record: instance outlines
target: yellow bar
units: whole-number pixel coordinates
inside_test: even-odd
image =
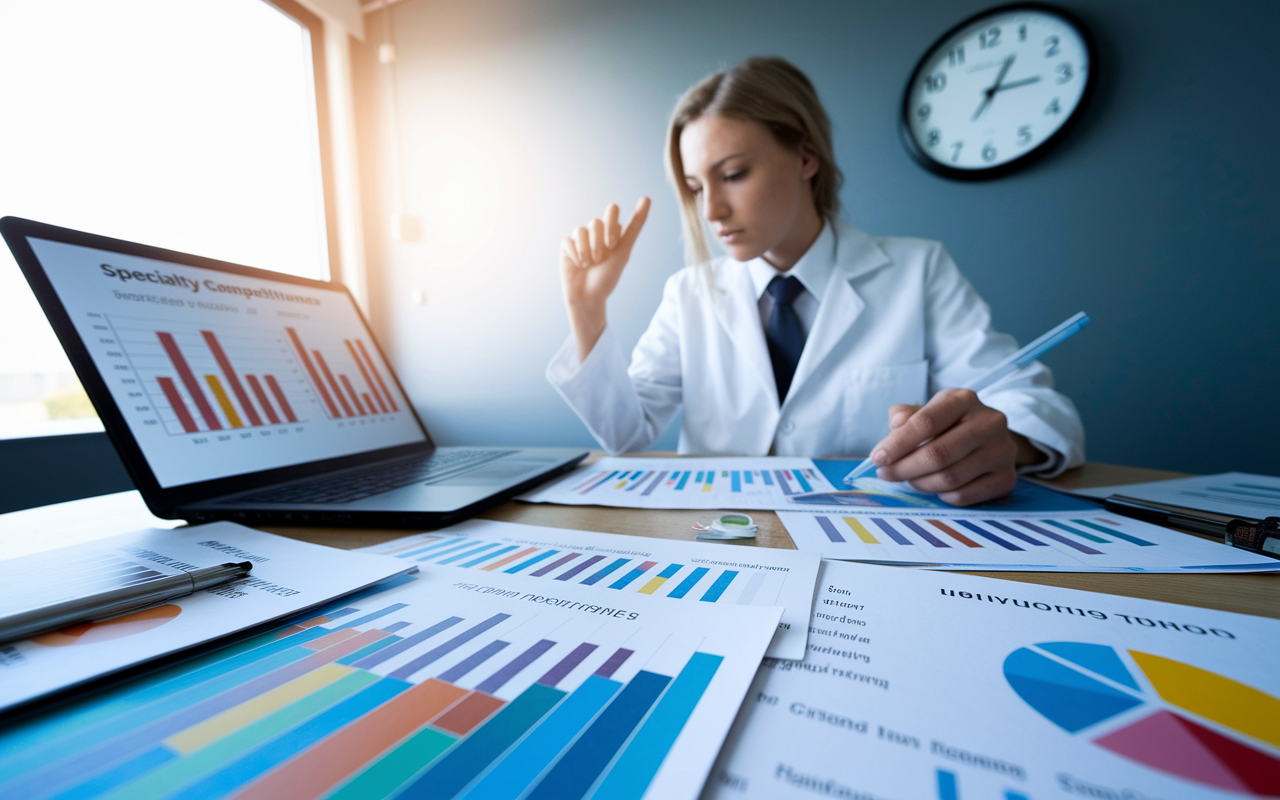
[[[168,738],[164,743],[186,755],[192,753],[325,686],[352,672],[350,668],[331,663],[303,675],[275,689],[240,704]]]
[[[878,540],[855,518],[851,517],[844,517],[843,519],[863,543],[874,544],[879,544]]]
[[[616,485],[614,489],[619,489],[625,486],[628,482],[629,481],[625,480]]]
[[[654,577],[639,590],[637,593],[652,594],[666,582],[668,578],[660,577]]]
[[[244,427],[242,422],[236,411],[230,401],[218,378],[213,375],[205,375],[206,380],[233,428],[239,428]]]
[[[713,488],[712,484],[709,482],[703,485],[702,492],[711,492]]]

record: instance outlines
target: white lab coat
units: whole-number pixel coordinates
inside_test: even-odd
[[[668,279],[661,304],[633,352],[629,368],[619,343],[609,328],[581,363],[572,336],[548,365],[547,377],[603,446],[610,454],[645,449],[660,437],[683,404],[680,453],[758,455],[863,456],[888,433],[887,410],[894,403],[921,404],[940,389],[962,386],[1017,349],[1014,338],[992,330],[990,310],[939,243],[912,238],[872,237],[845,222],[835,221],[836,261],[785,401],[780,406],[754,287],[746,265],[725,256],[710,265],[716,288],[709,287],[703,270],[688,266]],[[1033,468],[1048,476],[1084,462],[1084,428],[1070,399],[1054,391],[1051,370],[1037,362],[981,392],[981,401],[1007,414],[1009,428],[1026,436],[1046,454],[1046,462]]]

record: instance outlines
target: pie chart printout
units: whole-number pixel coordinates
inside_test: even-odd
[[[1280,798],[1280,760],[1267,751],[1280,751],[1280,699],[1211,671],[1160,656],[1132,650],[1126,651],[1131,664],[1115,649],[1104,645],[1072,642],[1046,642],[1016,650],[1005,659],[1003,670],[1010,687],[1032,708],[1067,732],[1089,737],[1095,745],[1157,771],[1246,796]],[[1121,714],[1126,719],[1105,725]],[[1135,675],[1145,676],[1146,689]]]
[[[53,647],[88,644],[131,636],[162,626],[179,616],[182,608],[173,604],[166,604],[103,621],[83,623],[32,637],[31,641],[41,645]]]

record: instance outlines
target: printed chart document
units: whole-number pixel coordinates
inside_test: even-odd
[[[0,796],[35,800],[59,795],[121,800],[188,798],[375,800],[382,798],[524,798],[536,800],[590,797],[675,800],[697,797],[773,634],[781,609],[707,603],[687,606],[637,594],[626,595],[499,572],[466,572],[441,568],[335,605],[320,616],[0,732]]]
[[[1232,472],[1227,473],[1137,484],[1100,487],[1076,490],[1076,494],[1102,498],[1118,495],[1138,500],[1232,516],[1256,519],[1280,515],[1280,477]]]
[[[27,587],[42,587],[55,582],[109,589],[102,580],[129,580],[130,575],[187,571],[233,561],[250,561],[255,566],[247,579],[198,592],[162,605],[102,621],[81,624],[18,641],[0,644],[0,711],[48,693],[296,613],[409,570],[403,561],[304,543],[225,522],[175,530],[149,529],[102,539],[89,544],[0,561],[0,593],[21,595]]]
[[[790,507],[789,497],[803,493],[832,491],[836,489],[811,459],[782,457],[717,457],[713,458],[602,458],[562,479],[522,496],[521,500],[562,504],[667,509],[725,509],[770,510]]]
[[[767,655],[777,658],[802,659],[805,651],[809,611],[812,606],[820,557],[817,553],[638,537],[480,520],[471,520],[437,532],[415,535],[362,549],[414,562],[426,570],[441,566],[542,578],[549,585],[590,585],[624,595],[641,594],[694,603],[738,605],[780,606],[785,608]]]
[[[1280,572],[1279,560],[1134,519],[1107,513],[1092,505],[1085,510],[1041,512],[998,511],[978,509],[844,509],[777,512],[798,549],[820,553],[824,558],[961,570],[1208,573],[1217,572]]]
[[[561,504],[673,509],[783,510],[821,508],[952,508],[936,496],[917,492],[908,484],[887,482],[873,477],[858,479],[853,487],[843,485],[843,478],[860,461],[775,457],[719,457],[711,458],[601,458],[562,479],[520,497],[523,501]],[[1011,495],[978,508],[1027,511],[1094,509],[1097,505],[1020,479]]]
[[[825,561],[805,662],[766,661],[702,796],[722,800],[829,797],[874,800],[1035,800],[1079,798],[1189,799],[1280,797],[1280,621],[1116,596],[961,575]]]

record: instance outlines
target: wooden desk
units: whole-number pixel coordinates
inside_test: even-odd
[[[1254,575],[1203,574],[1199,575],[1087,573],[974,572],[988,577],[1093,591],[1280,618],[1280,574]],[[661,538],[694,540],[693,522],[711,516],[706,512],[686,510],[649,510],[588,506],[561,506],[510,501],[482,514],[480,518],[551,527],[576,529]],[[1182,473],[1168,472],[1090,462],[1047,483],[1067,489],[1134,483],[1184,477]],[[405,530],[308,528],[268,528],[272,533],[345,549],[371,545],[406,535]],[[793,542],[773,512],[751,512],[761,529],[755,540],[720,543],[726,546],[761,546],[794,549]]]

